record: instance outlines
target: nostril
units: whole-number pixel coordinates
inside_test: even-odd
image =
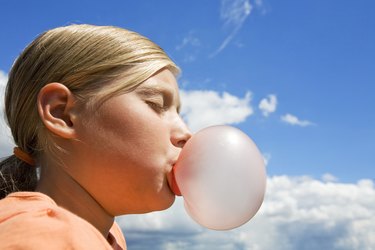
[[[181,148],[183,148],[184,144],[185,146],[186,140],[179,139],[181,140],[172,140],[172,144],[176,147]]]
[[[180,140],[177,144],[178,147],[183,148],[187,141],[188,140]]]
[[[185,133],[187,134],[182,134],[181,136],[172,138],[172,144],[177,147],[182,148],[183,148],[187,141],[190,139],[191,135],[190,133]]]
[[[189,131],[187,131],[184,136],[184,138],[185,139],[181,140],[180,145],[181,143],[181,148],[184,147],[184,146],[192,136],[191,132]]]

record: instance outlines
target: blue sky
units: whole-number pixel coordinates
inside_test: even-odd
[[[326,173],[330,173],[342,181],[351,182],[364,178],[374,178],[375,116],[372,109],[375,105],[373,94],[375,90],[375,18],[371,11],[375,4],[368,0],[357,3],[350,1],[260,1],[250,2],[249,15],[245,11],[237,13],[239,17],[224,17],[220,1],[207,1],[200,1],[98,1],[35,1],[7,1],[2,4],[1,26],[2,32],[0,70],[7,72],[18,53],[38,34],[47,29],[72,23],[89,23],[103,25],[116,25],[137,31],[160,44],[182,68],[183,72],[179,82],[186,90],[213,90],[221,94],[225,91],[242,99],[249,90],[252,94],[251,102],[254,112],[245,121],[236,125],[249,134],[269,157],[268,174],[310,175],[319,178]],[[258,108],[259,102],[270,94],[276,95],[278,104],[275,111],[265,118]],[[280,117],[289,113],[301,120],[310,121],[314,125],[302,127],[282,122]],[[233,36],[223,50],[218,51],[224,40]]]
[[[162,1],[75,1],[3,1],[1,5],[0,26],[1,37],[0,54],[0,78],[5,83],[6,75],[13,61],[23,48],[38,34],[49,28],[76,23],[85,23],[121,26],[138,32],[150,38],[163,47],[182,69],[182,74],[179,80],[183,98],[183,115],[193,130],[216,123],[227,123],[240,128],[256,141],[266,160],[270,185],[289,190],[297,187],[312,195],[320,189],[305,189],[307,184],[317,185],[324,190],[341,190],[337,195],[345,200],[346,187],[355,192],[374,192],[373,183],[375,176],[375,111],[375,45],[375,2],[370,0],[356,1],[340,0],[324,1],[228,0],[174,1],[170,0]],[[259,220],[264,222],[273,211],[267,210],[266,204],[281,202],[280,214],[291,208],[273,193],[268,196]],[[195,226],[179,227],[181,222],[173,220],[174,227],[161,228],[163,233],[183,228],[194,235]],[[0,157],[9,154],[11,147],[3,131]],[[370,211],[369,219],[374,213],[374,206],[362,202],[358,193],[353,200]],[[131,218],[131,225],[142,233],[146,227],[138,219]],[[283,249],[300,249],[298,243],[290,238]],[[279,236],[274,242],[282,238],[278,228],[280,221],[276,219],[275,224],[267,221]],[[345,219],[359,221],[345,216],[337,218],[332,234],[339,235],[334,229]],[[157,226],[151,223],[149,239],[155,239]],[[290,192],[287,200],[300,201],[299,193]],[[250,244],[236,245],[224,249],[246,249]],[[180,247],[199,249],[198,244],[193,247],[182,240]],[[152,221],[171,216],[157,214],[150,217]],[[336,244],[331,248],[344,249],[357,249],[355,243],[348,248],[341,248]],[[346,202],[332,201],[338,210]],[[236,231],[239,237],[255,229]],[[133,249],[140,249],[144,246],[133,243]],[[206,239],[217,239],[210,232]],[[138,234],[128,228],[136,240]],[[178,211],[179,202],[171,211]],[[288,216],[292,222],[296,214]],[[323,246],[331,246],[333,239]],[[202,120],[203,115],[212,119]],[[362,226],[363,230],[375,229]],[[178,245],[167,245],[172,249]],[[267,245],[259,245],[263,250]],[[340,237],[347,236],[344,231]]]

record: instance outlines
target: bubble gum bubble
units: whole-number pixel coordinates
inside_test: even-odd
[[[183,197],[186,211],[194,220],[203,226],[211,229],[220,230],[228,230],[240,226],[250,220],[256,213],[259,209],[263,201],[266,185],[266,174],[263,158],[254,142],[244,133],[238,129],[228,126],[213,126],[204,129],[196,133],[185,145],[173,170],[175,180],[173,180],[172,189],[177,195],[181,193]]]

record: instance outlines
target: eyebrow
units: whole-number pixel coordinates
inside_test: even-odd
[[[172,90],[173,89],[168,87],[152,86],[140,86],[135,90],[142,95],[147,97],[151,97],[157,95],[162,95],[163,97],[166,96],[173,104],[174,91]],[[181,105],[180,98],[178,94],[177,96],[177,103],[176,108],[178,113],[180,113]]]

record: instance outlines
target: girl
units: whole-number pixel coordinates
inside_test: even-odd
[[[47,31],[34,40],[17,59],[10,72],[5,97],[6,117],[16,145],[14,154],[0,163],[0,249],[20,248],[40,249],[126,249],[125,241],[119,228],[114,221],[114,216],[134,213],[144,213],[166,209],[173,204],[175,197],[169,186],[172,180],[171,171],[183,146],[191,135],[179,114],[180,103],[176,79],[179,69],[159,46],[139,34],[116,27],[84,25],[72,25]]]

